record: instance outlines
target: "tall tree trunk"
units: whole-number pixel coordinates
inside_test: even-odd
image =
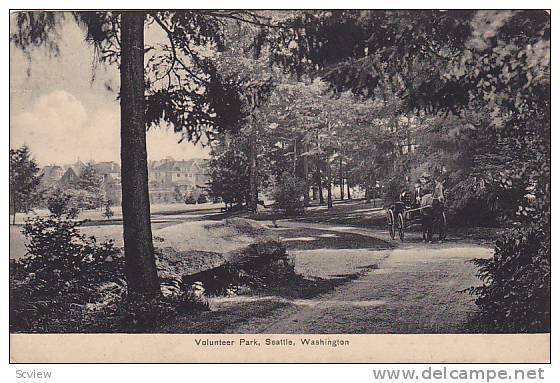
[[[309,206],[310,200],[309,196],[309,192],[308,171],[309,171],[308,160],[307,155],[304,154],[302,157],[302,168],[303,174],[302,174],[304,181],[305,185],[304,204],[305,206]],[[303,152],[306,153],[308,150],[307,144],[305,142],[304,144],[304,148]]]
[[[352,199],[351,197],[350,188],[349,181],[350,180],[346,179],[347,194],[347,198],[348,200]]]
[[[343,163],[342,154],[339,159],[339,172],[340,192],[340,199],[343,200],[345,195],[344,192],[344,184],[343,167]]]
[[[327,205],[328,209],[332,208],[333,206],[332,193],[332,185],[331,168],[330,164],[327,160]]]
[[[145,87],[144,82],[144,12],[128,12],[121,13],[121,64],[120,69],[121,91],[121,155],[122,177],[122,205],[125,260],[125,273],[130,297],[147,296],[154,296],[160,294],[160,290],[155,261],[151,230],[148,182],[144,96]]]
[[[297,164],[297,142],[295,138],[294,140],[294,148],[293,165],[293,175],[296,176]]]
[[[317,160],[317,165],[315,178],[316,178],[320,206],[324,204],[323,187],[321,172],[319,168],[320,159],[318,157]]]
[[[249,202],[248,206],[250,211],[256,212],[257,208],[258,199],[257,180],[257,160],[256,137],[256,127],[252,125],[250,140],[250,154],[249,169]]]
[[[319,191],[318,189],[319,195],[319,201],[320,205],[322,205],[326,202],[324,200],[324,196],[323,192],[321,179],[319,179]]]

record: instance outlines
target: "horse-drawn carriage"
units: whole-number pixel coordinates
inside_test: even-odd
[[[424,195],[419,200],[413,197],[411,192],[403,192],[400,197],[400,200],[391,204],[386,210],[388,228],[391,239],[395,239],[397,234],[401,241],[404,241],[405,230],[414,225],[422,225],[423,240],[431,242],[433,238],[434,231],[438,231],[439,241],[443,241],[447,235],[447,219],[445,213],[445,208],[442,183],[436,182],[436,187],[434,193]]]

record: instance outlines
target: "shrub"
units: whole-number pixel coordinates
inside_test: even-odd
[[[27,253],[20,263],[34,281],[33,285],[37,294],[48,296],[66,293],[76,289],[88,287],[121,275],[124,262],[119,249],[114,247],[112,241],[97,243],[95,237],[87,237],[80,233],[78,227],[85,221],[74,221],[71,215],[62,216],[53,214],[45,218],[41,216],[25,223],[23,232],[28,241],[26,245]]]
[[[128,299],[124,274],[124,255],[110,240],[99,244],[94,237],[87,237],[80,233],[78,227],[85,221],[75,221],[72,216],[63,214],[65,197],[51,204],[58,214],[28,220],[23,231],[28,240],[26,256],[18,261],[10,261],[10,331],[38,332],[147,331],[156,327],[165,320],[179,313],[191,310],[208,309],[182,288],[180,282],[170,278],[161,278],[161,285],[179,284],[173,288],[167,288],[163,296],[151,298]]]
[[[79,331],[84,326],[83,319],[84,305],[94,299],[98,285],[104,282],[123,279],[124,260],[119,249],[115,248],[112,242],[97,243],[94,237],[87,238],[79,232],[78,228],[84,221],[74,221],[74,210],[63,216],[60,212],[67,210],[64,206],[65,197],[57,201],[51,201],[52,210],[59,213],[33,219],[26,222],[23,231],[28,240],[27,253],[22,259],[11,264],[10,273],[10,331],[64,332]]]
[[[85,221],[74,221],[77,209],[73,207],[68,207],[69,195],[52,196],[48,202],[52,213],[49,217],[40,217],[27,221],[22,231],[27,239],[27,254],[20,260],[11,265],[10,295],[12,299],[10,307],[10,328],[15,331],[76,331],[82,324],[82,309],[84,304],[91,300],[97,286],[101,283],[122,278],[124,265],[124,260],[119,249],[114,247],[112,242],[97,243],[94,237],[87,237],[79,233],[78,227]]]
[[[70,187],[62,189],[58,187],[55,187],[46,192],[45,198],[47,207],[51,210],[51,207],[55,207],[58,202],[61,206],[70,209],[70,208],[78,210],[96,209],[102,206],[102,201],[100,196],[86,190]]]
[[[191,195],[187,195],[185,198],[185,204],[194,204],[196,203],[196,199]]]
[[[275,202],[276,208],[284,211],[288,215],[301,215],[304,211],[304,196],[307,191],[305,183],[302,179],[294,176],[288,173],[284,173],[277,181],[272,191],[272,197]]]
[[[249,245],[238,253],[228,262],[217,267],[190,275],[183,276],[182,280],[183,286],[190,286],[196,282],[201,282],[208,293],[214,295],[223,295],[244,287],[256,290],[267,290],[277,288],[289,284],[296,276],[294,263],[287,255],[285,246],[278,241],[270,240]]]
[[[516,332],[550,332],[551,267],[550,248],[550,231],[540,225],[533,225],[529,227],[523,227],[510,230],[504,234],[497,240],[493,257],[489,259],[479,259],[473,260],[479,269],[477,274],[483,282],[482,286],[467,289],[472,294],[477,295],[476,304],[480,308],[480,312],[476,320],[485,327],[486,331],[511,333]]]
[[[115,311],[109,315],[117,319],[108,326],[114,326],[117,331],[134,332],[147,332],[152,331],[172,318],[182,313],[191,312],[195,310],[201,311],[208,310],[208,305],[197,302],[188,292],[180,291],[176,294],[165,296],[158,296],[153,298],[132,300],[125,298],[118,303],[115,307]]]
[[[405,190],[409,190],[410,188],[402,174],[397,173],[387,180],[386,184],[384,185],[383,192],[382,196],[384,205],[387,206],[394,202],[398,201],[401,193]]]
[[[198,204],[200,204],[208,202],[208,201],[207,197],[203,194],[201,194],[197,197],[196,202]]]
[[[63,192],[71,197],[71,204],[82,210],[93,209],[97,209],[101,206],[102,202],[102,196],[99,195],[88,190],[82,189],[69,188]]]
[[[48,198],[47,202],[47,206],[52,215],[58,217],[65,215],[70,218],[77,218],[79,211],[78,207],[74,204],[72,200],[72,196],[64,192],[60,191],[54,193]]]
[[[477,226],[495,226],[501,223],[506,223],[511,220],[516,208],[520,203],[525,193],[519,182],[515,182],[510,186],[505,188],[498,184],[485,183],[474,177],[465,177],[453,183],[446,195],[447,197],[446,203],[451,221],[453,225]]]

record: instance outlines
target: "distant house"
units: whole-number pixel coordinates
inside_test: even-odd
[[[118,204],[122,201],[121,178],[121,172],[120,165],[114,162],[100,162],[98,163],[91,163],[96,172],[100,177],[102,181],[102,187],[105,193],[105,198],[114,204]],[[63,173],[61,177],[56,181],[56,185],[65,188],[71,187],[75,186],[78,182],[82,173],[86,166],[82,161],[78,160],[76,163],[64,166],[63,168],[59,167]]]
[[[121,178],[121,168],[117,163],[113,162],[101,162],[92,164],[97,173],[103,177],[103,181],[108,183],[111,182],[116,182],[120,184]]]
[[[209,180],[209,177],[206,170],[207,166],[207,160],[199,159],[184,160],[178,161],[168,158],[164,160],[150,163],[149,176],[150,201],[154,203],[175,202],[179,202],[183,200],[186,195],[200,194]]]
[[[120,165],[116,163],[111,161],[112,162],[105,162],[93,163],[92,165],[96,171],[102,178],[102,184],[106,195],[106,199],[111,201],[114,204],[119,204],[122,199],[121,172]]]
[[[57,185],[58,181],[61,179],[65,172],[61,166],[55,165],[50,165],[44,167],[40,169],[39,175],[41,178],[41,183],[42,187],[47,188]]]
[[[86,165],[81,161],[77,159],[76,163],[68,165],[64,165],[65,172],[64,173],[58,182],[60,186],[68,186],[77,183],[79,179],[82,172]]]
[[[175,162],[175,158],[174,160],[173,157],[168,156],[168,157],[163,158],[165,159],[149,161],[148,167],[150,171],[150,169],[154,169],[166,163],[173,162]]]
[[[149,193],[151,203],[160,203],[183,202],[187,195],[192,195],[196,197],[203,192],[210,179],[207,168],[209,162],[204,159],[176,160],[169,157],[161,160],[148,162],[148,171]],[[82,161],[78,160],[73,164],[61,166],[53,165],[45,167],[41,170],[45,180],[48,185],[64,188],[76,187],[86,166]],[[91,164],[101,179],[106,199],[115,204],[120,204],[122,200],[121,166],[114,162],[99,162]]]

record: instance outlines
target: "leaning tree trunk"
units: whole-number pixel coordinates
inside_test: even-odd
[[[147,296],[154,296],[160,294],[160,289],[155,261],[151,230],[148,182],[144,94],[145,89],[144,80],[144,12],[122,12],[121,17],[121,64],[120,69],[121,89],[120,93],[121,121],[122,206],[125,261],[125,273],[130,297]]]

